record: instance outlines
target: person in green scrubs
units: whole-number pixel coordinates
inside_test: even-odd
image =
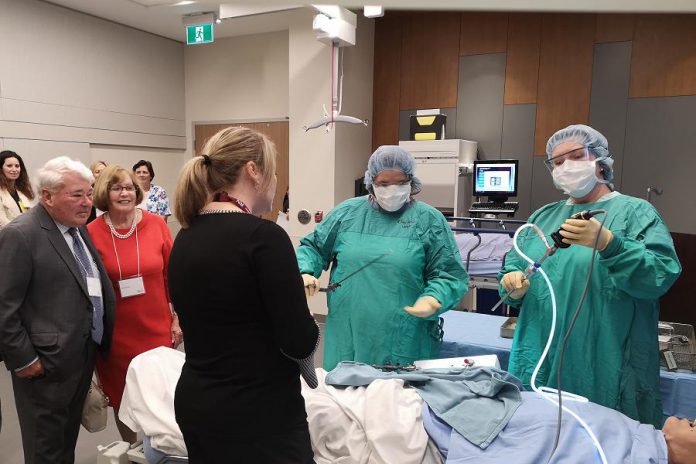
[[[371,261],[378,259],[349,278],[328,295],[328,310],[324,355],[324,369],[331,371],[339,361],[350,360],[371,364],[405,365],[417,360],[435,358],[439,353],[442,337],[442,324],[439,315],[457,305],[468,289],[468,276],[464,268],[451,230],[445,218],[438,210],[413,198],[421,189],[421,182],[414,176],[415,162],[411,154],[397,146],[381,146],[371,155],[365,175],[365,184],[370,194],[344,201],[334,208],[314,231],[301,240],[297,253],[299,266],[308,296],[314,295],[319,289],[318,277],[331,266],[330,283],[339,282]]]
[[[537,225],[547,236],[560,228],[563,241],[572,246],[558,251],[542,263],[556,294],[558,316],[555,335],[548,355],[538,374],[536,384],[556,387],[561,343],[583,292],[595,241],[599,235],[592,276],[585,301],[567,344],[561,372],[561,386],[563,390],[587,397],[590,401],[615,409],[634,419],[660,427],[663,421],[659,382],[659,355],[657,335],[659,299],[677,279],[681,270],[670,233],[656,209],[647,201],[619,193],[612,185],[613,163],[606,138],[593,128],[583,125],[573,125],[557,131],[548,141],[546,162],[556,187],[569,195],[568,199],[544,206],[529,216],[529,222]],[[527,264],[513,248],[507,255],[499,275],[501,295],[514,288],[508,303],[520,308],[508,370],[529,386],[531,376],[549,336],[552,313],[550,293],[543,277],[534,275],[528,280],[521,279]],[[539,259],[546,249],[531,228],[520,234],[518,242],[522,251],[532,259]],[[601,215],[589,220],[569,219],[574,213],[597,209],[607,210],[606,221],[601,225]]]

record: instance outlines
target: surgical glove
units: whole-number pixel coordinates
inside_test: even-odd
[[[580,245],[592,248],[599,233],[599,239],[597,246],[597,251],[603,251],[613,239],[613,235],[611,231],[601,225],[602,224],[593,217],[588,220],[578,219],[567,219],[561,227],[560,234],[564,237],[563,242],[572,245]]]
[[[303,283],[306,296],[308,298],[318,293],[320,286],[318,279],[313,276],[309,274],[302,274]]]
[[[430,295],[421,297],[411,306],[405,306],[404,309],[405,311],[414,316],[424,318],[428,317],[432,315],[443,306],[443,305]]]
[[[525,277],[523,272],[519,271],[514,271],[505,274],[501,280],[501,284],[507,293],[514,290],[510,295],[511,298],[519,299],[525,295],[530,285],[529,280]]]

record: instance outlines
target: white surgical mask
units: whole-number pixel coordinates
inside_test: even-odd
[[[595,186],[599,180],[596,175],[596,160],[567,160],[562,164],[554,168],[552,172],[553,181],[556,187],[572,197],[578,199],[587,196]]]
[[[411,192],[411,185],[410,182],[404,185],[376,186],[374,188],[374,193],[375,199],[381,208],[389,212],[397,211],[403,207],[405,203],[409,200]]]

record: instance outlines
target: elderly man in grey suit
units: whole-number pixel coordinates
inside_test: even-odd
[[[16,405],[20,424],[26,464],[62,464],[73,463],[83,404],[91,381],[96,353],[106,357],[109,351],[114,320],[114,295],[111,284],[99,256],[83,227],[90,213],[93,175],[82,163],[60,156],[48,162],[38,172],[39,205],[16,219],[0,231],[0,262],[3,268],[0,284],[0,352],[12,377]]]

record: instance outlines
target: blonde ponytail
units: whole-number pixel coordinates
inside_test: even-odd
[[[183,166],[178,179],[176,191],[176,202],[174,208],[174,212],[180,223],[183,228],[188,228],[191,224],[194,218],[204,206],[208,203],[210,195],[208,187],[208,168],[204,163],[204,159],[201,155],[191,159]]]
[[[261,190],[267,189],[274,179],[276,167],[276,151],[274,143],[261,133],[245,127],[228,127],[211,136],[203,147],[203,156],[194,157],[185,164],[180,173],[176,191],[175,214],[183,228],[188,228],[199,211],[210,201],[213,194],[223,188],[237,183],[243,166],[252,160],[262,171]]]

